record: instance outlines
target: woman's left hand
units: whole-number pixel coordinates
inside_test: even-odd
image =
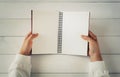
[[[34,34],[33,34],[30,32],[25,38],[23,44],[19,53],[23,55],[31,55],[32,43],[33,39],[37,37],[38,35],[38,33]]]

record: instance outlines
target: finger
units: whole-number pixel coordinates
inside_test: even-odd
[[[34,34],[33,34],[29,36],[29,40],[32,40],[38,36],[38,33]]]
[[[95,34],[90,31],[89,30],[90,37],[91,37],[96,40],[97,38]]]
[[[85,40],[89,41],[87,42],[92,42],[94,40],[92,38],[88,36],[82,35],[81,37]]]
[[[29,32],[26,36],[25,39],[27,39],[32,33],[33,32]]]

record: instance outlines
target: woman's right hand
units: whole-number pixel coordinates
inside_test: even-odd
[[[101,55],[99,46],[97,38],[95,34],[93,34],[90,30],[89,32],[89,36],[82,35],[82,38],[87,41],[89,42],[89,52],[90,60],[93,62],[98,61],[102,61],[102,56]]]

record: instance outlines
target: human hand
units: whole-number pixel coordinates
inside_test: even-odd
[[[87,41],[89,42],[89,52],[90,60],[93,62],[98,61],[102,61],[102,59],[99,46],[98,41],[96,35],[94,35],[90,30],[89,32],[89,36],[82,35],[82,38]]]
[[[31,55],[32,43],[33,39],[37,37],[38,35],[38,33],[34,34],[33,34],[30,32],[25,38],[23,44],[19,53],[23,55]]]

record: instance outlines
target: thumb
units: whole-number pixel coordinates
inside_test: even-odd
[[[82,37],[81,35],[82,39],[87,40],[89,42],[93,41],[93,39],[92,38],[88,36],[82,35]]]
[[[34,34],[30,34],[32,35],[28,38],[31,40],[32,40],[38,36],[38,33]]]

